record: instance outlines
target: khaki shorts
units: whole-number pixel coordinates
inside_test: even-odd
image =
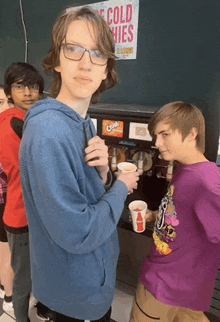
[[[132,308],[129,322],[154,322],[158,321],[163,322],[207,322],[209,321],[206,317],[203,312],[191,310],[191,309],[184,308],[171,306],[160,302],[156,300],[154,296],[148,291],[146,289],[143,284],[139,282],[133,304]]]

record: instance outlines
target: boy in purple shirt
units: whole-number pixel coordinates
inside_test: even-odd
[[[131,313],[130,322],[147,322],[158,320],[162,322],[170,322],[174,321],[183,322],[204,322],[209,321],[203,312],[209,310],[212,298],[219,263],[220,247],[220,173],[216,164],[207,160],[204,155],[205,147],[205,124],[203,115],[198,108],[189,103],[181,102],[173,102],[164,106],[156,112],[149,124],[149,132],[155,140],[155,145],[159,150],[163,159],[167,161],[177,161],[179,165],[175,172],[166,194],[162,200],[155,221],[153,236],[154,241],[150,255],[144,261],[140,276],[140,281],[138,286]],[[153,212],[148,212],[148,220],[153,219]]]

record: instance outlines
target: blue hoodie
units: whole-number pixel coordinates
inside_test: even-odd
[[[53,310],[73,318],[94,320],[99,319],[107,312],[113,301],[116,273],[116,269],[119,252],[118,238],[116,227],[123,209],[128,190],[125,184],[121,181],[117,180],[107,192],[95,168],[87,166],[84,160],[85,150],[88,140],[95,135],[95,128],[90,118],[83,119],[79,114],[64,104],[53,99],[46,99],[35,104],[26,115],[23,136],[20,148],[20,167],[23,193],[29,226],[32,270],[33,294],[40,301]]]

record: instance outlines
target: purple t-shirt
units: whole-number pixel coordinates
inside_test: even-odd
[[[147,290],[151,292],[158,301],[171,305],[180,307],[184,307],[200,311],[208,311],[212,300],[213,292],[219,264],[220,252],[220,172],[215,163],[209,162],[203,162],[190,165],[182,165],[176,170],[172,181],[167,193],[162,200],[154,227],[153,237],[154,241],[151,251],[150,256],[144,260],[140,278]]]

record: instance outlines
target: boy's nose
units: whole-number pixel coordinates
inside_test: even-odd
[[[25,86],[24,91],[24,95],[30,95],[31,93],[31,92],[28,86]]]
[[[88,52],[84,52],[84,54],[82,58],[79,62],[79,64],[80,68],[87,69],[91,69],[92,61],[91,63],[90,57],[90,53]]]
[[[158,149],[160,145],[160,141],[158,137],[157,137],[155,143],[155,145]]]

